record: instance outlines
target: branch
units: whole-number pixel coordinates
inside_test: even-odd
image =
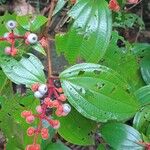
[[[58,0],[51,0],[49,13],[48,18],[48,20],[46,26],[45,32],[46,34],[45,33],[46,37],[48,37],[49,26],[50,26],[52,18],[54,7],[55,9],[55,5],[57,1]],[[48,78],[50,78],[52,74],[52,69],[51,54],[51,48],[49,43],[48,42],[47,51],[47,58],[48,72]]]

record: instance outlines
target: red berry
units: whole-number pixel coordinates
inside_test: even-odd
[[[16,56],[18,50],[15,48],[11,50],[11,56]]]
[[[57,120],[50,120],[50,122],[51,126],[55,129],[58,129],[60,126],[60,122]]]
[[[41,129],[41,133],[45,134],[43,133],[48,133],[49,132],[47,128],[43,128]]]
[[[47,139],[49,138],[49,134],[48,133],[42,134],[41,132],[42,139],[46,140]]]
[[[48,42],[46,38],[45,37],[41,37],[43,38],[38,42],[42,45],[42,47],[46,48],[48,46]]]
[[[50,98],[45,98],[44,100],[44,104],[48,106],[46,107],[52,107],[53,106],[53,102],[54,101],[50,100]]]
[[[64,112],[56,110],[55,114],[59,117],[63,116],[62,112],[63,113]]]
[[[27,130],[27,135],[29,136],[33,136],[35,132],[35,129],[33,127],[29,127]]]
[[[118,0],[110,0],[109,3],[109,8],[114,11],[118,12],[120,9],[120,7],[117,1]]]
[[[47,128],[42,128],[41,131],[41,135],[43,139],[48,139],[49,135],[49,132]]]
[[[63,93],[63,89],[62,88],[58,88],[56,89],[59,93]]]
[[[25,118],[32,115],[32,112],[30,111],[23,111],[21,114],[22,117]]]
[[[35,92],[37,91],[40,85],[39,83],[36,83],[32,85],[31,88],[32,91]]]
[[[77,0],[70,0],[71,4],[75,4]]]
[[[62,117],[63,109],[62,104],[61,106],[60,104],[55,113],[55,114],[60,117],[61,115]]]
[[[58,108],[60,105],[59,101],[57,100],[52,101],[53,103],[53,107],[54,107]]]
[[[40,114],[43,112],[42,107],[40,105],[36,107],[36,111]]]
[[[27,145],[26,150],[41,150],[40,145],[38,144],[35,144],[31,145]]]
[[[31,123],[35,120],[35,117],[32,115],[31,115],[26,118],[26,122],[30,124]]]
[[[57,98],[62,101],[66,101],[67,98],[66,97],[64,94],[62,94]]]

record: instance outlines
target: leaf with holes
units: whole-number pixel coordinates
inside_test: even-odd
[[[60,77],[64,91],[67,96],[69,101],[81,114],[90,119],[98,121],[105,122],[109,120],[115,120],[122,121],[127,120],[133,116],[137,112],[139,108],[138,103],[136,99],[133,95],[134,94],[130,93],[128,85],[120,75],[111,69],[101,65],[96,64],[84,63],[83,64],[79,64],[75,65],[68,69],[64,71],[60,74]]]
[[[106,49],[109,43],[109,41],[111,34],[111,26],[112,22],[111,17],[111,13],[105,0],[98,0],[94,1],[88,0],[79,0],[69,12],[69,16],[73,18],[74,20],[73,24],[69,31],[65,34],[60,34],[56,35],[56,47],[58,52],[60,53],[64,53],[67,59],[70,63],[74,63],[76,61],[77,57],[81,57],[87,61],[85,62],[95,62],[97,63],[104,55],[106,51]]]
[[[150,55],[150,44],[146,43],[134,43],[133,45],[132,52],[137,56],[141,57]]]
[[[140,70],[139,63],[138,63],[136,58],[131,51],[127,46],[127,42],[125,42],[124,38],[120,36],[119,36],[118,32],[112,32],[112,37],[108,47],[105,55],[101,61],[100,60],[100,64],[104,65],[116,71],[117,72],[126,79],[128,83],[131,87],[133,91],[135,91],[145,84],[140,74]],[[118,41],[122,41],[124,47],[118,47]]]
[[[146,57],[142,59],[141,64],[141,70],[142,76],[146,84],[150,84],[150,57]]]
[[[14,58],[6,57],[1,60],[0,59],[1,64],[0,65],[2,68],[4,72],[10,80],[17,84],[25,84],[26,86],[30,86],[35,83],[37,82],[41,83],[45,83],[46,80],[45,77],[43,70],[44,68],[42,64],[38,58],[32,54],[28,54],[29,56],[28,58],[22,57],[23,58],[19,61],[15,60]]]
[[[93,134],[91,134],[95,131],[96,127],[96,123],[92,121],[87,119],[80,114],[74,109],[73,108],[68,116],[59,118],[61,126],[58,132],[64,139],[71,143],[78,145],[90,145],[94,144]]]
[[[144,150],[144,147],[141,146],[139,142],[142,142],[142,137],[140,133],[138,131],[131,127],[127,125],[119,123],[109,123],[101,127],[100,132],[105,141],[113,148],[116,150]]]

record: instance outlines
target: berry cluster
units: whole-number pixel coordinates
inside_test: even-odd
[[[21,115],[22,117],[26,119],[26,122],[30,124],[34,122],[35,118],[39,119],[39,123],[37,127],[38,128],[29,127],[27,131],[27,135],[30,136],[34,136],[34,141],[32,145],[28,145],[26,149],[27,150],[35,150],[37,146],[37,150],[41,149],[40,148],[40,146],[36,143],[38,135],[40,134],[42,138],[43,139],[45,140],[49,138],[48,128],[43,127],[42,121],[47,121],[52,128],[57,129],[60,127],[60,123],[58,120],[54,120],[52,116],[52,113],[54,111],[50,111],[51,113],[46,113],[50,110],[51,110],[55,109],[55,113],[58,117],[62,116],[66,116],[71,110],[71,106],[67,103],[66,102],[65,104],[66,98],[61,87],[56,83],[56,79],[57,80],[59,81],[57,77],[52,77],[48,80],[47,84],[41,84],[37,83],[33,84],[31,88],[34,93],[34,95],[35,97],[40,99],[41,105],[37,106],[36,108],[37,114],[34,114],[30,111],[23,111]]]
[[[18,51],[19,50],[15,48],[16,39],[23,39],[25,43],[29,45],[29,44],[33,45],[31,44],[36,44],[38,40],[38,36],[36,34],[28,32],[23,35],[24,36],[17,35],[14,33],[14,29],[18,26],[17,25],[16,21],[11,20],[7,22],[6,25],[6,26],[10,32],[5,33],[3,37],[1,39],[0,37],[0,41],[8,41],[6,42],[10,43],[11,46],[10,47],[6,47],[5,50],[5,54],[12,56],[16,56]],[[45,38],[44,37],[39,41],[42,46],[45,47],[48,45],[46,44],[47,42]]]

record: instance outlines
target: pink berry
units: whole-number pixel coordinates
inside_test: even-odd
[[[44,100],[44,104],[48,106],[46,107],[52,107],[53,106],[53,102],[54,101],[50,100],[50,98],[45,98]]]
[[[54,129],[58,129],[60,126],[60,122],[57,120],[51,120],[51,125]]]
[[[40,115],[42,112],[43,111],[41,106],[40,105],[36,107],[36,110]]]
[[[27,145],[26,150],[41,150],[40,145],[38,144],[34,144],[30,145]]]
[[[58,93],[63,93],[63,89],[62,88],[58,88],[56,89]]]
[[[42,45],[42,47],[46,48],[48,46],[48,42],[46,38],[45,37],[41,37],[43,38],[38,42]]]
[[[32,115],[31,115],[26,118],[26,122],[30,124],[31,123],[35,120],[35,117]]]
[[[23,111],[21,114],[22,117],[25,118],[32,115],[32,112],[30,111]]]
[[[36,83],[32,85],[31,88],[32,91],[35,92],[37,91],[40,85],[39,83]]]
[[[48,133],[48,129],[46,128],[42,128],[41,131],[41,133]]]
[[[63,113],[64,112],[56,110],[55,114],[59,117],[63,116],[62,112]]]
[[[53,107],[54,107],[58,108],[60,105],[59,101],[57,100],[52,101],[53,103]]]
[[[10,55],[11,55],[11,47],[6,47],[5,50],[5,54]]]
[[[49,132],[47,128],[42,128],[41,131],[41,135],[43,139],[48,139],[49,135]]]
[[[49,134],[48,133],[42,134],[41,132],[42,139],[46,140],[47,139],[49,138]]]
[[[27,130],[27,135],[29,136],[33,136],[35,132],[35,129],[33,127],[29,127]]]
[[[128,0],[128,3],[131,4],[136,4],[140,1],[138,0]]]
[[[62,94],[57,98],[61,101],[66,101],[67,98],[66,97],[64,94]]]
[[[62,105],[59,105],[59,107],[57,107],[57,109],[55,113],[56,115],[60,117],[61,115],[62,117],[63,109]]]

